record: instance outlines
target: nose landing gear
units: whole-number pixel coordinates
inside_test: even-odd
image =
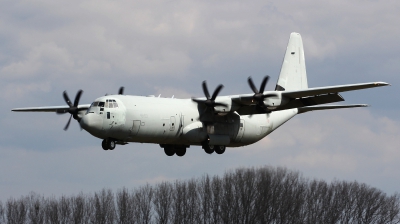
[[[116,142],[114,140],[110,139],[104,139],[102,142],[102,148],[105,150],[113,150],[115,148],[116,144]]]

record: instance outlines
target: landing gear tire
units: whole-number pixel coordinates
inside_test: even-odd
[[[102,148],[105,150],[111,150],[115,149],[116,144],[114,140],[106,139],[105,138],[102,142]]]
[[[218,154],[223,154],[225,152],[226,146],[215,146],[215,152]]]
[[[165,154],[168,156],[173,156],[175,154],[175,150],[174,147],[170,146],[165,146],[164,149]]]
[[[176,155],[180,157],[184,156],[186,153],[186,148],[178,148],[176,151]]]
[[[208,154],[212,154],[214,152],[215,148],[215,146],[213,145],[204,144],[203,147],[204,151]]]
[[[108,150],[107,141],[105,138],[102,142],[102,147],[104,150]]]
[[[109,140],[107,141],[108,145],[107,143],[108,149],[113,150],[114,150],[116,145],[115,141],[111,140]]]

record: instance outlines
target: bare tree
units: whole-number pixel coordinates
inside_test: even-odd
[[[10,224],[23,224],[26,222],[27,210],[27,206],[26,199],[25,197],[21,197],[18,201],[12,198],[8,199],[6,203],[6,215],[7,223]]]
[[[170,223],[171,217],[171,209],[170,211],[173,201],[173,187],[170,183],[166,182],[163,182],[159,184],[154,188],[154,196],[153,200],[154,210],[156,215],[155,219],[156,223],[161,224],[166,224]]]
[[[255,190],[256,196],[255,205],[256,219],[255,223],[272,223],[272,220],[270,219],[271,215],[271,206],[272,195],[271,197],[272,191],[272,172],[269,167],[262,167],[264,168],[259,168],[256,173],[256,177],[257,181],[256,182],[254,192]]]
[[[123,188],[117,192],[116,196],[117,204],[116,209],[117,219],[117,223],[124,224],[131,223],[135,223],[134,210],[134,201],[133,194],[129,193],[128,189],[124,187],[125,188]]]
[[[58,200],[53,196],[52,196],[48,199],[47,200],[45,210],[45,217],[46,223],[60,223],[59,208]]]
[[[221,211],[221,206],[223,194],[223,180],[216,176],[212,178],[211,187],[212,194],[211,203],[210,210],[211,208],[211,222],[209,223],[221,223],[222,221],[221,216],[222,218]]]
[[[152,187],[148,184],[144,185],[146,186],[141,187],[135,191],[134,195],[134,199],[135,207],[134,205],[135,216],[136,222],[146,224],[150,223],[152,216],[152,205],[153,195],[154,193]]]
[[[237,206],[238,201],[235,199],[236,191],[235,193],[234,182],[234,176],[232,172],[228,172],[224,174],[222,181],[222,187],[221,196],[220,211],[221,219],[222,223],[238,223],[236,210],[237,211],[238,209],[238,204]]]
[[[80,224],[89,223],[90,221],[90,213],[92,213],[92,211],[90,201],[87,195],[84,195],[82,192],[76,196],[70,198],[71,202],[70,200],[71,206],[71,218],[72,222],[76,224]]]
[[[390,197],[386,198],[386,199],[380,214],[382,218],[381,217],[380,223],[400,223],[400,195],[397,193],[396,193]]]
[[[70,200],[69,198],[65,196],[61,196],[61,197],[59,200],[58,207],[59,211],[58,209],[59,220],[61,224],[66,224],[70,223],[71,217],[70,218],[71,210],[71,205]]]
[[[198,194],[198,185],[196,179],[192,179],[187,181],[186,188],[186,197],[184,201],[184,220],[183,218],[184,223],[201,223],[200,216],[201,218],[201,212]]]
[[[235,195],[235,200],[237,200],[237,210],[235,211],[237,218],[237,223],[254,223],[256,216],[255,212],[256,212],[255,204],[256,196],[256,177],[254,169],[246,169],[242,168],[236,170],[234,174],[234,181],[233,185],[235,189],[236,194]]]
[[[172,222],[176,224],[180,224],[184,223],[184,215],[185,209],[184,204],[187,197],[186,185],[187,184],[183,181],[176,180],[174,184],[173,195],[173,203],[171,207],[172,209]]]
[[[31,192],[28,197],[27,199],[28,205],[28,219],[30,223],[35,224],[40,224],[44,222],[45,208],[45,202],[44,197],[33,192]]]
[[[198,189],[200,208],[200,212],[199,216],[201,217],[202,223],[212,223],[212,198],[213,198],[211,185],[211,181],[208,175],[204,175],[200,180],[198,183]]]
[[[4,209],[3,204],[1,200],[0,202],[0,224],[6,223],[5,222],[5,207]]]
[[[70,197],[62,196],[57,199],[53,196],[46,199],[42,196],[32,192],[28,196],[17,199],[9,198],[4,205],[0,202],[0,223],[18,224],[33,223],[74,223],[78,224],[87,223],[109,224],[114,223],[158,223],[162,224],[181,223],[295,223],[400,223],[400,194],[396,193],[390,196],[378,189],[357,182],[333,181],[329,184],[322,180],[311,180],[302,177],[299,172],[290,171],[285,168],[260,167],[248,169],[242,168],[227,172],[221,177],[215,176],[211,178],[207,175],[197,179],[192,179],[185,181],[163,182],[153,187],[148,184],[130,192],[125,188],[118,191],[115,196],[111,190],[104,189],[93,194],[81,194]]]
[[[115,214],[114,196],[111,190],[109,189],[103,189],[99,192],[96,192],[91,202],[93,207],[93,211],[91,212],[95,215],[91,221],[92,223],[101,224],[111,224],[114,222]]]

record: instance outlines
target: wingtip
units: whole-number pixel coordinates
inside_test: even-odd
[[[392,86],[388,83],[384,82],[375,82],[374,84],[378,86]]]

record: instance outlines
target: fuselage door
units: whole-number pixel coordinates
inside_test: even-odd
[[[170,131],[174,131],[175,129],[176,121],[175,116],[171,116],[170,119]]]
[[[130,136],[134,136],[138,134],[141,124],[141,121],[139,120],[133,120],[133,124],[131,129],[130,132]]]

